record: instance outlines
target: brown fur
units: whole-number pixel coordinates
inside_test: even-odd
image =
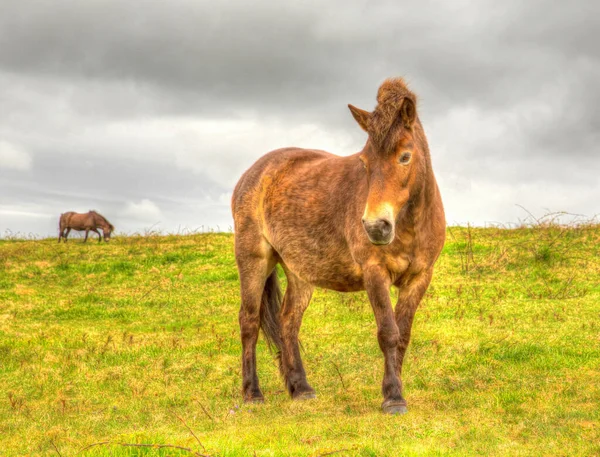
[[[372,114],[349,105],[354,118],[370,135],[363,150],[353,155],[342,157],[318,150],[289,148],[273,151],[260,158],[240,179],[233,193],[232,205],[235,227],[235,254],[240,275],[242,303],[239,318],[242,342],[243,395],[247,401],[260,401],[263,397],[258,384],[255,349],[259,327],[280,351],[281,371],[292,398],[314,397],[314,391],[307,381],[299,351],[298,334],[304,312],[316,286],[344,292],[366,290],[377,322],[379,345],[384,355],[383,408],[387,413],[403,412],[406,408],[400,380],[401,369],[415,311],[431,280],[434,264],[444,244],[445,221],[442,203],[433,172],[426,138],[416,112],[416,99],[400,79],[391,79],[383,83],[378,92],[378,104]],[[281,301],[274,271],[276,264],[281,265],[288,279],[288,287]],[[388,288],[392,285],[399,287],[399,299],[393,311]]]
[[[98,228],[102,229],[104,239],[107,243],[110,239],[111,234],[114,230],[114,226],[108,222],[106,218],[95,211],[92,210],[87,213],[68,212],[61,214],[59,224],[59,233],[58,242],[60,242],[62,237],[66,243],[70,230],[85,231],[85,235],[84,242],[86,242],[90,231],[97,233],[99,237],[97,241],[101,242],[102,236],[98,230]]]
[[[406,84],[402,78],[392,78],[385,81],[380,87],[378,91],[377,98],[378,103],[372,114],[368,127],[368,131],[373,141],[381,152],[388,153],[392,150],[401,137],[403,128],[410,128],[416,112],[416,96],[408,90]],[[395,123],[398,123],[397,128],[393,128]]]

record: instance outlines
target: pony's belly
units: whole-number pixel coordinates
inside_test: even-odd
[[[359,291],[364,290],[364,284],[361,277],[359,280],[358,278],[354,281],[318,281],[311,284],[323,288],[340,292],[355,292]]]
[[[278,250],[278,253],[287,269],[305,281],[315,286],[338,291],[345,292],[364,290],[364,286],[362,270],[359,265],[355,263],[350,255],[337,258],[334,256],[309,256],[305,255],[297,256],[285,248]]]
[[[364,290],[364,286],[363,277],[358,266],[357,269],[344,268],[340,268],[340,265],[331,265],[325,264],[315,268],[303,268],[300,272],[294,271],[298,269],[289,268],[302,279],[307,282],[315,286],[327,289],[343,292],[347,292]]]

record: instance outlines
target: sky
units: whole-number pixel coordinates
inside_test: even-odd
[[[403,76],[418,97],[418,112],[425,129],[449,224],[508,224],[560,210],[590,218],[600,213],[600,2],[576,0],[570,2],[497,0],[409,1],[309,1],[175,0],[171,1],[79,0],[0,0],[0,235],[55,236],[60,212],[95,209],[107,217],[120,233],[232,230],[229,202],[232,190],[242,173],[265,152],[284,146],[319,148],[344,156],[360,151],[367,138],[349,114],[347,103],[372,111],[378,86],[387,77]]]

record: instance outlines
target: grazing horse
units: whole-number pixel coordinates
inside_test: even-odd
[[[85,230],[85,235],[84,242],[86,242],[90,231],[97,233],[99,237],[97,241],[101,242],[102,236],[98,230],[98,227],[102,229],[104,241],[109,242],[111,234],[114,230],[114,226],[108,222],[106,218],[93,210],[86,213],[67,212],[60,215],[58,243],[63,237],[65,242],[67,242],[67,238],[72,228],[73,229],[79,231]]]
[[[364,148],[356,154],[342,157],[319,150],[292,148],[279,149],[266,154],[245,172],[237,184],[232,197],[232,209],[235,226],[235,253],[241,284],[241,308],[239,314],[242,348],[243,395],[246,402],[263,401],[256,369],[256,345],[260,326],[269,343],[277,348],[280,361],[280,370],[292,399],[314,398],[316,393],[307,381],[300,354],[298,336],[303,314],[309,303],[315,286],[343,292],[366,290],[377,323],[377,339],[384,357],[383,398],[382,408],[385,413],[400,414],[408,411],[402,392],[401,371],[415,312],[432,278],[434,264],[442,249],[445,239],[445,217],[439,190],[433,172],[428,145],[416,108],[416,98],[401,78],[387,79],[378,90],[376,108],[370,112],[348,105],[355,120],[369,136]],[[275,268],[279,263],[287,277],[288,285],[282,300]],[[396,286],[400,292],[394,311],[390,297],[390,286]]]

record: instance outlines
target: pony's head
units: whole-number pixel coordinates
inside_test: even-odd
[[[104,241],[107,242],[110,240],[111,235],[115,228],[114,227],[112,224],[108,223],[108,225],[104,228],[103,229],[103,233]]]
[[[394,241],[396,221],[409,201],[412,191],[426,166],[427,147],[421,132],[416,110],[416,96],[408,90],[404,81],[399,78],[387,79],[378,90],[376,108],[370,112],[348,105],[353,116],[362,129],[368,133],[369,139],[360,156],[367,178],[369,191],[362,219],[362,224],[371,243],[378,245],[386,245]]]

